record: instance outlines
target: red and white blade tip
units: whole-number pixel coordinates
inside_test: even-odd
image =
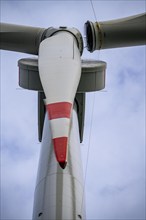
[[[61,168],[63,169],[66,167],[67,161],[68,143],[68,138],[70,126],[70,121],[72,106],[72,104],[68,102],[59,102],[57,103],[53,103],[46,105],[47,110],[49,119],[50,119],[52,132],[52,137],[55,155],[58,162]]]

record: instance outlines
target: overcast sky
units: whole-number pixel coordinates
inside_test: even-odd
[[[145,73],[146,69],[145,64],[145,46],[112,49],[95,52],[91,54],[85,49],[82,58],[95,59],[99,59],[107,62],[106,81],[106,87],[103,92],[99,92],[87,94],[86,99],[86,111],[84,135],[84,140],[81,146],[82,157],[85,180],[86,206],[87,220],[94,219],[99,220],[104,219],[121,220],[134,219],[138,220],[145,219],[145,120]],[[30,220],[32,215],[33,198],[40,148],[41,146],[38,141],[37,128],[37,94],[36,92],[19,89],[18,82],[18,72],[17,61],[22,58],[30,57],[30,55],[20,53],[5,51],[1,51],[1,145],[1,220]],[[78,28],[83,35],[84,23],[88,20],[95,21],[95,19],[90,1],[14,1],[1,1],[1,22],[44,27],[46,28],[52,26],[57,27],[62,25],[65,26]],[[93,1],[93,5],[95,9],[97,20],[100,21],[124,17],[145,12],[146,8],[146,2],[142,0],[134,0],[112,1]]]

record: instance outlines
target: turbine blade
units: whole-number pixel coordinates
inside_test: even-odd
[[[80,54],[75,37],[70,33],[66,31],[61,31],[51,37],[46,39],[40,44],[39,53],[39,72],[42,85],[45,93],[46,99],[46,107],[51,126],[52,136],[52,140],[54,148],[56,159],[62,168],[64,169],[67,163],[68,149],[68,142],[70,130],[70,123],[73,103],[79,82],[81,74],[81,61]]]

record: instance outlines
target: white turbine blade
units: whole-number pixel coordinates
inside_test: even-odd
[[[42,84],[46,97],[46,107],[51,124],[52,137],[56,158],[62,168],[64,168],[67,162],[68,142],[70,127],[70,120],[74,98],[76,93],[80,78],[81,74],[81,62],[80,53],[78,49],[76,40],[72,34],[65,31],[60,31],[55,35],[51,37],[46,39],[40,44],[39,53],[39,71],[40,77]]]

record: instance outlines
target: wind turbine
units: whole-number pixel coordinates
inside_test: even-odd
[[[80,154],[80,141],[82,141],[83,131],[85,104],[85,92],[102,90],[105,86],[105,75],[106,63],[102,61],[85,60],[81,60],[83,48],[83,42],[81,34],[77,29],[64,27],[47,29],[30,27],[1,23],[1,49],[28,53],[38,55],[38,59],[22,59],[18,61],[19,71],[19,85],[24,88],[38,91],[39,136],[39,140],[42,141],[42,145],[35,193],[33,219],[85,219],[85,210],[83,198],[83,189],[82,168]],[[87,49],[91,52],[97,49],[101,49],[130,46],[143,45],[146,43],[145,36],[145,14],[142,14],[127,18],[113,21],[95,23],[87,21],[85,25],[87,41]],[[45,111],[44,104],[47,106]]]

